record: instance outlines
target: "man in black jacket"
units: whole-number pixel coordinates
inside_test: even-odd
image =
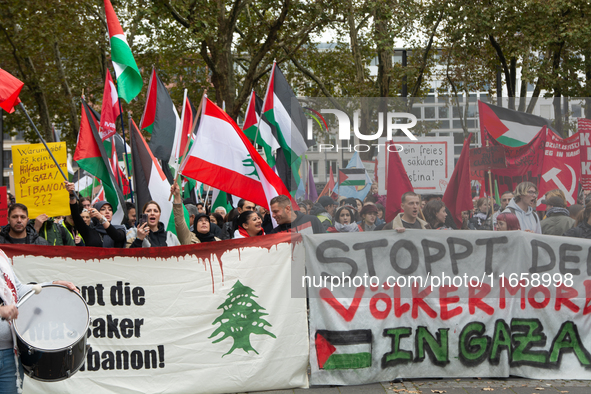
[[[29,224],[28,209],[24,204],[16,203],[9,207],[8,212],[8,216],[9,224],[0,230],[0,244],[24,244],[47,245],[49,243],[38,234],[33,226]]]
[[[319,219],[315,216],[302,214],[300,211],[294,211],[292,208],[291,201],[288,196],[280,195],[270,200],[270,206],[273,217],[279,225],[273,229],[271,233],[276,233],[285,231],[289,231],[309,234],[326,233]]]

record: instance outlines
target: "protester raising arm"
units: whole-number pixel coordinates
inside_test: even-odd
[[[182,245],[213,241],[221,241],[211,231],[210,217],[203,213],[198,213],[195,218],[194,223],[194,232],[190,231],[184,219],[182,202],[180,194],[180,188],[178,184],[174,183],[171,187],[171,192],[174,196],[173,207],[173,212],[175,223],[175,227],[178,239]]]
[[[65,182],[66,188],[70,193],[70,208],[72,217],[75,225],[85,242],[86,246],[105,247],[123,247],[126,239],[124,226],[119,226],[111,225],[112,211],[111,205],[104,201],[96,203],[94,208],[89,209],[90,216],[95,222],[94,227],[87,225],[81,217],[78,205],[74,195],[74,184],[69,182]]]

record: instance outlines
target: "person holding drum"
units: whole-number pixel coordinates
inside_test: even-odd
[[[36,292],[40,291],[41,286],[34,286],[22,284],[16,276],[12,269],[10,261],[4,252],[0,250],[0,296],[2,303],[0,307],[0,392],[3,393],[16,393],[22,390],[22,385],[24,374],[23,368],[19,361],[16,350],[16,339],[13,325],[19,314],[17,307],[17,302],[26,294],[32,290]],[[64,286],[73,291],[79,292],[73,283],[67,281],[57,280],[51,283]],[[17,364],[19,373],[17,375]]]

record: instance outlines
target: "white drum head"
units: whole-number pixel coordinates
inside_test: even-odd
[[[62,286],[54,285],[46,285],[39,294],[29,293],[18,303],[19,314],[15,324],[15,329],[19,337],[27,344],[37,349],[46,350],[58,350],[66,348],[75,343],[86,333],[89,321],[89,313],[87,305],[81,296]]]

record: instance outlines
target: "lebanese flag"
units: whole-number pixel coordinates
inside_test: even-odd
[[[271,168],[275,165],[275,158],[273,152],[274,152],[281,147],[274,136],[268,123],[260,121],[263,104],[263,100],[252,90],[250,99],[247,107],[243,129],[244,134],[254,143],[261,145],[265,153],[265,159]]]
[[[176,234],[174,221],[172,201],[169,201],[171,184],[168,181],[157,159],[153,154],[134,121],[130,120],[130,129],[132,156],[134,173],[133,179],[135,188],[135,192],[138,203],[138,209],[142,210],[145,204],[151,200],[155,201],[160,205],[161,211],[160,221],[164,224],[166,230]]]
[[[455,167],[442,200],[450,212],[457,227],[461,228],[463,223],[461,211],[473,210],[473,203],[471,197],[471,184],[469,162],[469,151],[472,134],[469,134],[468,138],[465,139],[459,159]]]
[[[394,151],[395,152],[389,152],[387,158],[387,179],[386,183],[387,199],[385,217],[386,223],[391,222],[402,209],[401,206],[401,198],[404,193],[409,192],[415,192],[406,172],[405,168],[398,152]]]
[[[140,73],[132,53],[118,19],[111,4],[110,0],[104,0],[105,11],[111,48],[111,55],[113,66],[115,70],[118,86],[118,94],[128,103],[139,94],[143,86],[143,80]]]
[[[552,129],[550,121],[544,118],[537,116],[485,103],[478,101],[479,117],[480,129],[483,134],[485,129],[495,140],[504,145],[512,147],[517,147],[526,145],[545,127]]]
[[[158,159],[162,160],[162,163],[167,163],[176,168],[176,161],[177,157],[174,151],[182,131],[181,121],[177,111],[171,99],[168,91],[158,76],[155,69],[153,69],[149,84],[147,98],[144,111],[139,125],[142,130],[146,130],[152,134],[149,145],[152,153]]]
[[[14,106],[21,102],[18,97],[24,85],[25,84],[4,70],[0,68],[0,107],[4,110],[9,113],[14,113]]]
[[[103,94],[103,98],[101,110],[101,121],[99,130],[99,134],[102,140],[103,141],[113,136],[116,132],[116,122],[117,118],[120,114],[117,91],[112,79],[109,71],[107,70]]]
[[[269,201],[276,196],[281,195],[291,196],[289,192],[281,180],[258,153],[248,139],[232,119],[225,112],[209,99],[205,98],[203,104],[201,120],[195,141],[189,153],[181,166],[180,173],[185,176],[199,181],[211,186],[269,209]]]
[[[120,224],[124,217],[125,203],[122,192],[117,183],[110,164],[110,158],[107,154],[98,132],[100,116],[89,107],[83,98],[82,100],[82,113],[79,133],[75,152],[73,158],[81,168],[101,180],[104,190],[106,200],[110,203],[113,209],[113,213],[112,224]]]

